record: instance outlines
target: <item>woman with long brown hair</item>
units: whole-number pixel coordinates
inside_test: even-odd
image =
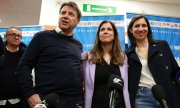
[[[85,87],[85,108],[109,108],[109,103],[110,99],[109,94],[109,89],[108,82],[109,84],[109,79],[112,75],[116,75],[122,78],[122,81],[124,86],[122,86],[122,90],[118,90],[119,95],[120,96],[116,99],[117,103],[116,107],[123,108],[130,108],[130,103],[129,98],[127,76],[128,72],[127,68],[128,68],[126,55],[124,54],[120,46],[119,36],[116,28],[114,24],[110,21],[102,21],[99,26],[98,29],[93,49],[87,52],[84,52],[82,55],[84,61],[84,65]]]

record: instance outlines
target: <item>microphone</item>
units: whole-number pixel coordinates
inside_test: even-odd
[[[160,85],[157,84],[153,86],[151,90],[153,94],[153,95],[157,101],[161,102],[160,103],[163,107],[164,108],[169,108],[167,104],[167,100],[166,102],[167,99],[166,94],[164,90]]]
[[[118,75],[113,74],[113,75],[110,76],[109,79],[108,85],[110,93],[109,94],[110,98],[109,103],[109,108],[117,108],[119,103],[118,100],[120,99],[117,99],[121,96],[120,95],[119,91],[122,91],[124,83],[121,77]]]
[[[41,104],[37,104],[34,108],[56,108],[59,103],[59,96],[57,94],[53,93],[49,94],[44,98],[44,99]]]

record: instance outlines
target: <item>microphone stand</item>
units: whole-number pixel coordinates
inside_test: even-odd
[[[110,93],[110,102],[109,100],[110,104],[109,102],[109,108],[115,108],[115,95],[117,91],[115,89],[111,92]]]

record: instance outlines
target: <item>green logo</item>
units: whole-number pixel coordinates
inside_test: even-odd
[[[95,5],[87,4],[83,4],[83,12],[88,12],[101,13],[111,14],[115,14],[116,12],[116,7],[106,6]]]

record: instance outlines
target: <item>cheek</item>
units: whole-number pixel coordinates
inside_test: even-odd
[[[99,39],[100,41],[104,40],[104,38],[99,32]]]
[[[63,19],[62,18],[61,14],[59,17],[59,20]]]
[[[59,17],[58,21],[59,25],[61,21],[61,17]]]
[[[70,16],[68,18],[73,21],[75,20],[75,18]]]
[[[116,38],[113,36],[112,39],[113,40]]]
[[[99,40],[102,40],[102,37],[99,33]]]
[[[148,32],[148,28],[144,28],[144,31]]]
[[[134,29],[133,27],[131,31],[134,32],[139,30],[139,28],[134,27]]]
[[[99,32],[99,36],[100,38],[103,33],[101,32]]]
[[[113,37],[114,39],[114,35],[115,35],[113,31],[112,30],[111,34]]]
[[[72,17],[69,17],[69,19],[70,21],[75,23],[76,22],[77,23],[78,22],[76,18]]]

